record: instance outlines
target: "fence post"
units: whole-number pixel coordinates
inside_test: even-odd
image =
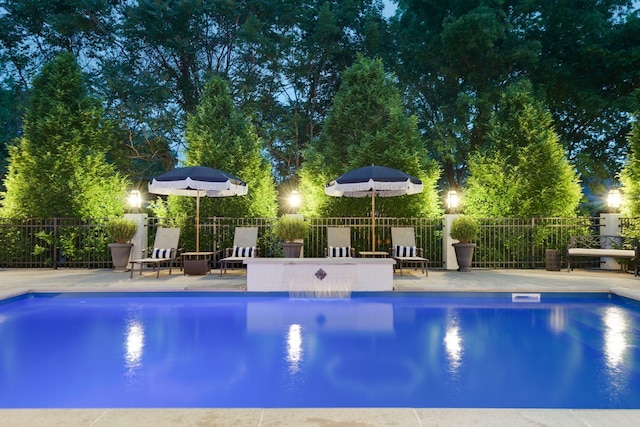
[[[620,225],[620,214],[616,213],[604,213],[600,215],[600,235],[605,235],[616,236],[620,235],[621,228]],[[616,262],[614,258],[609,257],[605,257],[600,260],[603,261],[603,269],[612,270],[618,270],[621,268],[619,263]]]
[[[137,224],[137,230],[135,235],[131,241],[134,245],[131,250],[130,255],[130,261],[132,260],[144,258],[143,251],[147,250],[148,240],[148,229],[147,224],[148,214],[124,214],[124,217],[133,221]]]
[[[445,214],[445,218],[444,222],[442,242],[443,242],[443,258],[444,266],[446,270],[456,270],[459,268],[458,265],[454,247],[451,245],[459,241],[451,238],[449,233],[452,221],[459,215],[455,214]]]

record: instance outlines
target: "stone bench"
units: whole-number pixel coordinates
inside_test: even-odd
[[[606,235],[589,235],[585,236],[572,236],[567,251],[567,257],[568,271],[572,271],[571,264],[572,257],[602,257],[623,258],[633,260],[634,271],[634,275],[638,276],[638,244],[637,239],[620,236]]]

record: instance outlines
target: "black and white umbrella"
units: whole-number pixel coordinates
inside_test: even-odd
[[[200,197],[220,197],[239,196],[246,195],[248,190],[246,183],[237,177],[226,172],[213,168],[202,166],[190,166],[192,167],[177,168],[163,174],[155,178],[149,184],[148,189],[150,193],[165,195],[179,195],[183,196],[196,197],[196,251],[199,252],[199,232],[200,228],[199,211]]]
[[[401,171],[387,167],[373,165],[352,170],[335,179],[325,186],[325,194],[336,197],[354,197],[358,198],[367,197],[371,197],[372,201],[371,210],[372,224],[371,229],[372,249],[375,253],[375,196],[388,197],[416,194],[423,191],[422,181]]]

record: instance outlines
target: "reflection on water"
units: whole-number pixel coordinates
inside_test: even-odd
[[[446,327],[446,331],[444,339],[444,344],[449,364],[449,371],[451,374],[455,374],[461,366],[463,350],[462,344],[462,340],[460,332],[460,325],[458,316],[456,312],[451,311],[447,313]]]
[[[134,317],[129,317],[127,321],[125,336],[125,361],[126,367],[130,370],[140,367],[143,353],[145,337],[143,324],[140,320]]]
[[[561,333],[565,330],[567,321],[565,311],[563,307],[559,306],[557,307],[553,307],[550,311],[549,321],[551,330],[557,333]]]
[[[303,357],[302,340],[302,327],[298,324],[292,324],[289,328],[287,336],[287,361],[290,373],[298,373],[300,370],[300,366]]]
[[[603,321],[605,326],[604,337],[604,348],[607,365],[611,369],[616,369],[623,363],[628,346],[626,335],[628,334],[628,321],[623,310],[618,307],[608,307],[605,311]]]

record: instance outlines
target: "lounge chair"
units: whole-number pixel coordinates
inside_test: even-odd
[[[130,277],[132,277],[135,265],[140,264],[140,275],[144,265],[152,265],[154,270],[157,271],[157,277],[159,277],[160,268],[161,264],[169,264],[169,276],[171,274],[173,263],[177,256],[179,251],[178,247],[180,232],[180,228],[163,228],[161,227],[157,229],[153,247],[142,252],[147,253],[148,257],[143,258],[130,261],[131,265],[131,273]]]
[[[224,252],[224,258],[220,259],[221,267],[221,275],[226,273],[230,265],[242,265],[243,261],[248,258],[256,257],[259,255],[259,251],[257,247],[258,229],[257,227],[236,227],[234,234],[233,248],[226,248]]]
[[[348,227],[327,227],[327,248],[325,248],[325,257],[355,257],[355,249],[351,247],[351,229]]]
[[[391,257],[395,259],[401,275],[403,274],[403,264],[420,264],[423,272],[428,277],[428,270],[427,265],[428,259],[424,258],[423,248],[416,247],[415,232],[413,228],[408,227],[391,228],[392,240]]]

